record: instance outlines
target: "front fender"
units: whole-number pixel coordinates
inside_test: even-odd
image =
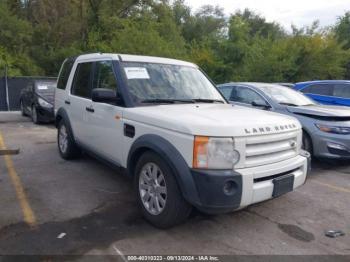
[[[127,162],[127,169],[131,177],[134,173],[134,169],[137,161],[141,154],[147,150],[153,151],[159,155],[171,168],[174,172],[175,177],[182,193],[184,198],[190,203],[197,206],[200,202],[196,186],[191,173],[190,168],[181,154],[170,142],[163,138],[157,135],[143,135],[136,140],[133,144],[129,152]]]
[[[71,135],[72,134],[73,139],[75,140],[74,135],[73,129],[72,129],[70,121],[68,115],[67,111],[62,107],[60,107],[55,116],[55,124],[56,128],[57,128],[60,121],[64,121],[67,128],[68,128],[68,133],[69,131]]]

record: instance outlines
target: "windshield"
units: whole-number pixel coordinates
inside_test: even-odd
[[[208,103],[226,103],[225,101],[215,87],[199,69],[193,67],[176,65],[160,64],[155,63],[123,62],[122,67],[129,92],[134,102],[139,104],[156,103],[173,103],[177,102],[182,103],[195,103],[199,102]]]
[[[316,103],[312,100],[306,96],[299,92],[283,86],[274,85],[272,86],[259,86],[259,88],[278,103],[283,105],[296,106],[315,105]]]

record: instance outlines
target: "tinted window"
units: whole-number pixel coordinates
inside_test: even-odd
[[[66,60],[65,60],[62,66],[59,76],[57,86],[57,88],[61,89],[65,89],[66,87],[67,82],[72,68],[74,63],[75,59],[68,59]]]
[[[313,85],[310,85],[301,90],[302,93],[307,93],[319,95],[332,96],[333,92],[333,85],[329,84],[317,84]]]
[[[254,101],[261,104],[265,103],[265,100],[258,94],[254,91],[250,89],[243,87],[235,87],[232,91],[231,97],[230,100],[234,101],[248,104],[252,104]]]
[[[220,91],[226,99],[230,100],[232,89],[234,87],[230,86],[223,86],[219,87],[219,89]]]
[[[117,88],[117,84],[115,76],[113,69],[112,61],[103,61],[99,62],[96,62],[96,69],[95,73],[94,80],[93,88],[104,88],[114,90],[118,89]]]
[[[74,80],[71,93],[78,96],[86,98],[91,98],[90,80],[91,76],[92,62],[87,62],[89,63],[79,63],[75,72]]]
[[[350,98],[350,85],[344,84],[337,84],[335,85],[334,86],[334,96],[344,98]]]

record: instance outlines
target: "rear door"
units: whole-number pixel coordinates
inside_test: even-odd
[[[67,106],[69,114],[69,118],[73,129],[74,136],[77,141],[85,146],[88,146],[90,142],[88,136],[88,111],[91,106],[91,86],[92,76],[93,62],[78,62],[75,72],[73,81],[69,95],[65,102]]]
[[[335,100],[334,100],[337,105],[348,106],[350,106],[350,84],[335,84],[334,87],[334,92],[333,94],[335,98]]]
[[[87,131],[88,132],[87,137],[90,146],[92,150],[102,156],[106,159],[118,165],[121,163],[123,131],[123,112],[124,108],[121,101],[119,105],[118,102],[109,104],[93,102],[91,104],[92,112],[88,113],[88,119],[89,123]],[[112,90],[119,94],[118,86],[114,66],[112,60],[104,60],[102,61],[96,61],[93,80],[93,88],[96,89],[103,88]]]

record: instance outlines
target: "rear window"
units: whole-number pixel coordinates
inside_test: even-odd
[[[335,85],[334,86],[334,96],[344,98],[350,98],[350,85],[348,84],[337,84]]]
[[[333,94],[333,85],[329,84],[312,84],[314,85],[310,85],[301,90],[302,93],[316,94],[317,95],[332,96]]]
[[[66,59],[63,64],[61,69],[60,72],[58,79],[57,88],[60,89],[64,90],[66,87],[71,70],[75,61],[75,58],[69,58],[71,59]]]

